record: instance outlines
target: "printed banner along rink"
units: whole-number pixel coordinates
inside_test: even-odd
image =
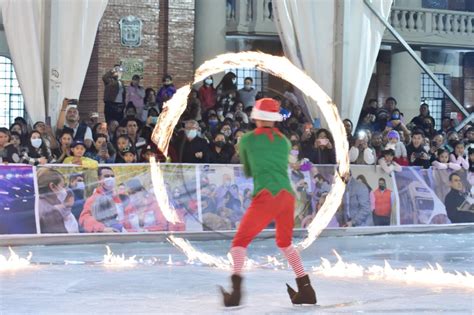
[[[472,314],[474,287],[474,234],[470,232],[455,234],[401,234],[366,236],[323,237],[302,252],[303,260],[315,287],[318,298],[318,306],[306,308],[298,308],[291,306],[284,283],[293,283],[293,273],[280,257],[276,256],[277,251],[273,239],[258,240],[250,246],[244,281],[245,289],[242,309],[225,312],[216,286],[227,283],[229,273],[224,266],[214,267],[191,261],[179,250],[168,243],[146,243],[108,244],[108,248],[103,244],[85,245],[4,247],[0,248],[0,314],[226,314],[230,312],[234,314],[334,314],[364,312],[376,312],[380,314],[411,314],[415,313]],[[193,242],[193,246],[210,255],[225,257],[230,245],[230,240]]]

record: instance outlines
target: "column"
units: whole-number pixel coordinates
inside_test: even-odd
[[[194,51],[194,69],[198,68],[203,62],[212,58],[218,55],[226,52],[226,0],[197,0],[195,3],[195,28]]]
[[[421,100],[421,76],[422,70],[409,54],[399,46],[392,46],[390,82],[391,90],[391,95],[396,99],[398,104],[397,106],[404,115],[405,117],[405,122],[409,122],[414,117],[419,114],[419,107]],[[415,52],[420,56],[420,50]]]

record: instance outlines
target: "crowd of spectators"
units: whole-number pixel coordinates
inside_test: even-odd
[[[236,83],[237,76],[232,72],[228,72],[217,85],[212,77],[206,78],[201,86],[191,91],[188,100],[188,105],[174,131],[170,146],[168,160],[161,154],[151,140],[152,131],[163,109],[163,105],[176,92],[171,75],[164,76],[159,90],[141,87],[141,77],[135,74],[127,87],[121,80],[121,69],[118,65],[103,76],[104,86],[104,121],[99,121],[99,113],[93,113],[82,121],[79,113],[77,100],[64,100],[55,132],[45,122],[37,121],[30,127],[24,118],[17,117],[9,129],[0,128],[0,156],[4,162],[32,164],[63,163],[94,167],[98,164],[147,162],[152,155],[161,161],[184,163],[240,163],[238,147],[241,134],[256,127],[249,118],[255,100],[264,96],[254,86],[252,77],[244,78],[244,88],[238,89]],[[455,129],[457,121],[451,117],[443,118],[441,126],[436,126],[427,104],[420,104],[419,115],[410,119],[398,110],[395,98],[389,96],[383,105],[371,99],[363,109],[356,127],[348,118],[344,120],[350,147],[349,154],[351,163],[371,165],[378,164],[388,172],[400,170],[400,166],[414,165],[430,168],[472,169],[472,151],[474,147],[474,127],[469,123],[458,133]],[[334,139],[328,130],[314,127],[298,103],[297,98],[289,88],[283,98],[277,97],[284,111],[291,115],[277,126],[291,141],[293,156],[300,162],[309,161],[315,164],[335,164]]]
[[[256,127],[249,117],[256,100],[265,96],[257,90],[251,77],[245,78],[243,87],[238,90],[236,73],[227,72],[217,84],[212,76],[207,78],[189,94],[187,107],[173,133],[167,158],[160,153],[151,139],[152,132],[163,109],[163,104],[173,96],[176,91],[171,75],[164,75],[160,88],[142,87],[140,76],[134,75],[130,83],[126,84],[121,80],[122,68],[117,65],[104,75],[104,120],[99,120],[100,115],[96,112],[81,120],[79,113],[80,103],[76,100],[64,100],[55,131],[45,122],[39,121],[30,126],[24,118],[18,116],[9,129],[0,127],[0,158],[2,162],[38,165],[57,163],[73,164],[88,168],[96,168],[99,164],[148,162],[153,155],[160,162],[240,164],[238,147],[242,134]],[[417,117],[406,117],[397,107],[396,99],[389,96],[382,105],[375,99],[370,100],[362,110],[356,126],[348,119],[343,120],[350,148],[349,155],[352,164],[379,165],[388,173],[401,170],[401,166],[419,166],[424,168],[445,169],[467,173],[468,181],[473,183],[474,151],[474,128],[471,122],[458,132],[454,129],[459,122],[452,117],[444,117],[440,126],[436,125],[427,104],[421,104]],[[290,160],[292,169],[307,164],[336,164],[334,140],[329,130],[315,127],[298,103],[298,99],[290,86],[282,97],[276,96],[287,118],[276,126],[290,139],[292,148]]]

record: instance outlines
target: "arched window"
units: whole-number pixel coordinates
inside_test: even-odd
[[[24,102],[14,68],[11,59],[4,56],[0,56],[0,126],[9,127],[13,122],[14,118],[19,116],[24,117]]]

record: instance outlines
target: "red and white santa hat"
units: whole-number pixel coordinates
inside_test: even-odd
[[[283,117],[280,113],[280,107],[279,103],[275,100],[271,98],[263,98],[256,101],[255,105],[252,110],[251,115],[251,119],[257,120],[270,121],[283,121]]]

